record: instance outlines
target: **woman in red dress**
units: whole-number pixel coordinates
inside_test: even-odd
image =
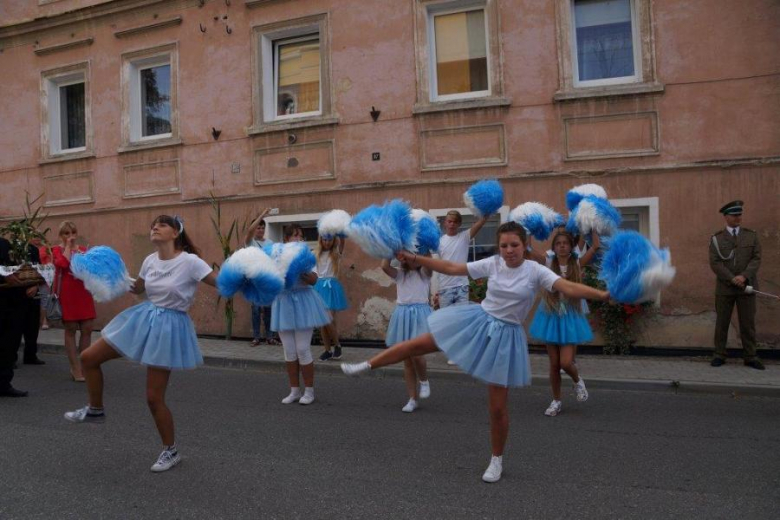
[[[61,279],[59,295],[62,312],[62,320],[65,331],[64,342],[70,365],[71,374],[74,381],[83,382],[84,378],[78,354],[91,344],[91,334],[96,313],[94,302],[91,295],[86,289],[82,281],[75,278],[72,274],[70,268],[70,261],[73,254],[80,254],[85,252],[86,248],[76,245],[77,231],[76,225],[70,221],[63,221],[58,231],[61,244],[52,248],[54,263],[56,268],[52,291],[56,292]],[[78,350],[76,348],[76,331],[80,331]]]

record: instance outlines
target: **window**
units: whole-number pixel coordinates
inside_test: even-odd
[[[318,35],[274,42],[274,80],[277,118],[321,113],[320,104],[320,44]]]
[[[415,12],[415,39],[418,76],[417,87],[417,102],[413,108],[414,114],[451,110],[505,106],[511,105],[511,100],[503,97],[500,44],[498,32],[499,22],[499,12],[497,0],[414,0]]]
[[[484,8],[478,8],[465,11],[456,12],[430,13],[429,24],[431,32],[431,54],[433,62],[431,70],[432,98],[441,100],[490,95],[488,68],[487,28]]]
[[[663,92],[664,86],[657,82],[656,75],[651,0],[555,0],[558,48],[560,87],[553,99],[560,101],[582,98],[623,95],[651,94]]]
[[[123,100],[124,106],[123,129],[123,143],[126,149],[133,149],[179,143],[176,100],[177,68],[177,58],[176,45],[172,44],[156,48],[131,53],[124,56],[123,79]]]
[[[43,115],[42,148],[44,160],[55,160],[83,156],[90,153],[91,139],[89,130],[88,73],[88,64],[84,63],[42,72],[42,105]]]
[[[642,79],[637,76],[638,47],[635,43],[634,14],[631,0],[573,0],[574,36],[572,40],[575,47],[573,51],[576,84],[580,85],[628,82]]]
[[[491,216],[482,228],[471,241],[470,245],[468,261],[470,262],[482,259],[497,254],[498,250],[496,238],[496,233],[499,226],[508,219],[509,207],[504,205],[497,214]],[[475,223],[477,219],[468,208],[454,208],[461,213],[463,221],[461,226],[459,232],[467,230]],[[432,209],[428,212],[436,218],[440,225],[443,224],[446,214],[451,209]]]
[[[331,112],[330,75],[327,15],[318,15],[305,18],[270,24],[254,28],[254,63],[257,79],[253,84],[254,106],[254,126],[248,130],[250,134],[277,131],[285,129],[338,123],[338,119]]]
[[[649,197],[647,198],[621,199],[611,199],[610,202],[620,211],[622,219],[620,228],[623,229],[637,231],[646,237],[658,247],[660,241],[659,220],[659,212],[658,197]]]
[[[324,213],[313,213],[311,214],[279,215],[266,217],[265,219],[267,226],[266,237],[274,242],[283,242],[283,237],[284,227],[294,223],[300,225],[303,231],[304,240],[310,248],[314,248],[317,244],[318,236],[317,223],[319,219]]]

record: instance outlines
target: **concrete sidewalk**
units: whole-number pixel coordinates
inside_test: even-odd
[[[578,355],[577,364],[589,388],[602,388],[636,390],[664,390],[678,392],[699,392],[780,397],[780,364],[768,361],[764,372],[743,366],[741,359],[730,359],[727,365],[717,368],[710,367],[708,358]],[[283,347],[263,345],[252,347],[248,341],[230,341],[200,337],[199,342],[206,365],[236,369],[273,370],[284,370]],[[361,361],[369,358],[382,350],[373,348],[345,348],[341,361],[316,362],[316,369],[321,372],[340,372],[340,363]],[[443,354],[437,353],[426,357],[433,378],[449,378],[477,382],[456,367],[448,366]],[[40,333],[39,346],[42,352],[64,353],[63,330],[51,329]],[[548,357],[544,354],[533,352],[530,356],[534,385],[548,386]],[[370,374],[375,377],[402,377],[402,366],[385,368]],[[314,345],[312,351],[316,360],[322,348]],[[571,383],[564,375],[564,389]],[[99,338],[99,333],[93,333],[93,340]]]

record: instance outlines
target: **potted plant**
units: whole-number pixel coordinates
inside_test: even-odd
[[[31,201],[27,192],[23,218],[7,222],[0,230],[0,235],[6,237],[10,243],[10,259],[20,267],[15,273],[16,277],[25,285],[36,285],[44,282],[43,278],[31,264],[30,253],[30,245],[32,240],[37,238],[46,243],[45,235],[49,230],[38,231],[40,226],[47,216],[41,213],[41,206],[33,210],[33,206],[40,200],[43,194]]]

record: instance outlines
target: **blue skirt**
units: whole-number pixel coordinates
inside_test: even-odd
[[[564,312],[559,313],[551,311],[543,301],[538,307],[529,329],[530,335],[546,344],[559,345],[576,345],[593,341],[593,334],[589,323],[586,317],[569,306],[564,307]]]
[[[172,370],[183,369],[192,369],[204,362],[199,349],[195,330],[192,321],[186,312],[154,306],[149,300],[120,312],[101,332],[102,337],[120,354],[144,365]]]
[[[433,312],[430,306],[426,303],[418,304],[398,304],[395,309],[390,319],[386,337],[386,345],[390,346],[416,337],[429,331],[427,319]]]
[[[272,304],[271,317],[271,329],[275,332],[316,328],[330,323],[331,319],[319,294],[310,286],[305,286],[282,291],[275,299]]]
[[[526,337],[522,326],[495,318],[484,311],[481,305],[449,306],[432,313],[428,320],[430,331],[439,349],[463,370],[474,377],[487,383],[504,387],[531,385],[531,374]]]
[[[349,305],[342,285],[336,277],[327,277],[325,278],[318,278],[314,288],[323,300],[326,308],[331,311],[341,311],[347,309]]]

